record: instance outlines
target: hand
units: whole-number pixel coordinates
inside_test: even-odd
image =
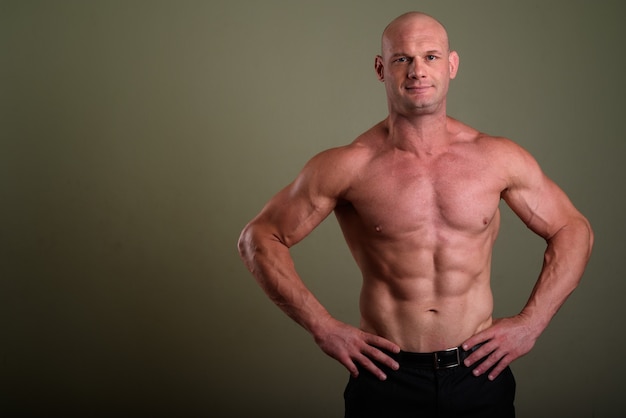
[[[495,320],[492,326],[476,334],[463,343],[462,347],[467,350],[479,344],[483,344],[463,362],[469,367],[484,357],[484,361],[473,370],[474,375],[479,376],[493,368],[488,375],[489,380],[493,380],[510,364],[516,359],[528,353],[533,347],[538,337],[529,327],[522,316],[518,315],[514,317]]]
[[[387,376],[372,360],[376,361],[394,370],[399,369],[399,364],[379,349],[384,349],[396,353],[400,352],[400,347],[386,339],[363,331],[354,327],[331,318],[327,322],[324,327],[324,331],[315,336],[316,342],[325,353],[338,361],[346,367],[353,377],[358,377],[357,363],[376,376],[381,380],[385,380]]]

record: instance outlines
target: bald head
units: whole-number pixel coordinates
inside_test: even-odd
[[[393,20],[385,29],[382,36],[382,55],[389,51],[390,47],[399,39],[421,36],[419,34],[427,34],[437,39],[449,52],[449,42],[447,32],[444,26],[436,19],[424,13],[418,12],[410,12],[402,15]]]
[[[382,36],[382,53],[375,58],[375,70],[379,81],[384,82],[387,95],[390,113],[413,114],[418,110],[422,115],[429,112],[445,114],[445,102],[450,80],[456,77],[459,61],[458,53],[450,50],[446,29],[441,23],[429,15],[418,12],[410,12],[402,15],[392,21],[385,29]],[[416,85],[424,86],[422,91],[417,91]]]

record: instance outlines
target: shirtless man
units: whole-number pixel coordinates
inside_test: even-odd
[[[307,163],[294,182],[279,192],[243,230],[239,243],[241,257],[265,292],[285,313],[311,333],[319,348],[346,367],[352,375],[345,393],[347,417],[402,417],[410,411],[414,416],[514,416],[513,402],[515,383],[508,366],[514,360],[527,353],[580,280],[589,257],[593,240],[590,225],[558,186],[545,176],[532,156],[510,140],[482,133],[446,115],[446,97],[450,80],[455,77],[460,60],[456,52],[450,51],[445,27],[431,17],[415,11],[396,18],[383,32],[381,55],[375,58],[375,72],[387,91],[389,116],[348,145],[321,152]],[[334,319],[307,288],[296,272],[288,249],[304,238],[333,211],[364,279],[360,299],[361,321],[360,329]],[[547,241],[543,267],[528,302],[517,316],[493,320],[493,303],[490,282],[491,255],[500,224],[499,203],[502,198],[531,230]]]

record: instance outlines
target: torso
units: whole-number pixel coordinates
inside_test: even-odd
[[[490,325],[493,304],[490,283],[491,252],[498,231],[500,194],[506,186],[493,159],[490,144],[497,140],[466,128],[455,134],[445,152],[430,156],[418,155],[384,145],[384,130],[380,124],[353,143],[355,162],[358,166],[343,199],[334,210],[346,240],[363,275],[361,298],[361,327],[366,331],[385,337],[407,351],[428,352],[456,346],[474,334]]]

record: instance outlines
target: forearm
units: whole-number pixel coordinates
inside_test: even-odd
[[[586,219],[581,217],[562,228],[555,234],[547,239],[547,247],[545,252],[543,266],[537,282],[526,305],[520,315],[526,318],[536,338],[547,327],[550,321],[569,296],[579,284],[590,256],[593,243],[593,233]]]
[[[291,318],[314,336],[324,322],[330,318],[330,314],[304,284],[296,270],[288,247],[274,236],[257,230],[252,226],[248,226],[242,233],[238,245],[241,258],[263,290],[276,305]]]

